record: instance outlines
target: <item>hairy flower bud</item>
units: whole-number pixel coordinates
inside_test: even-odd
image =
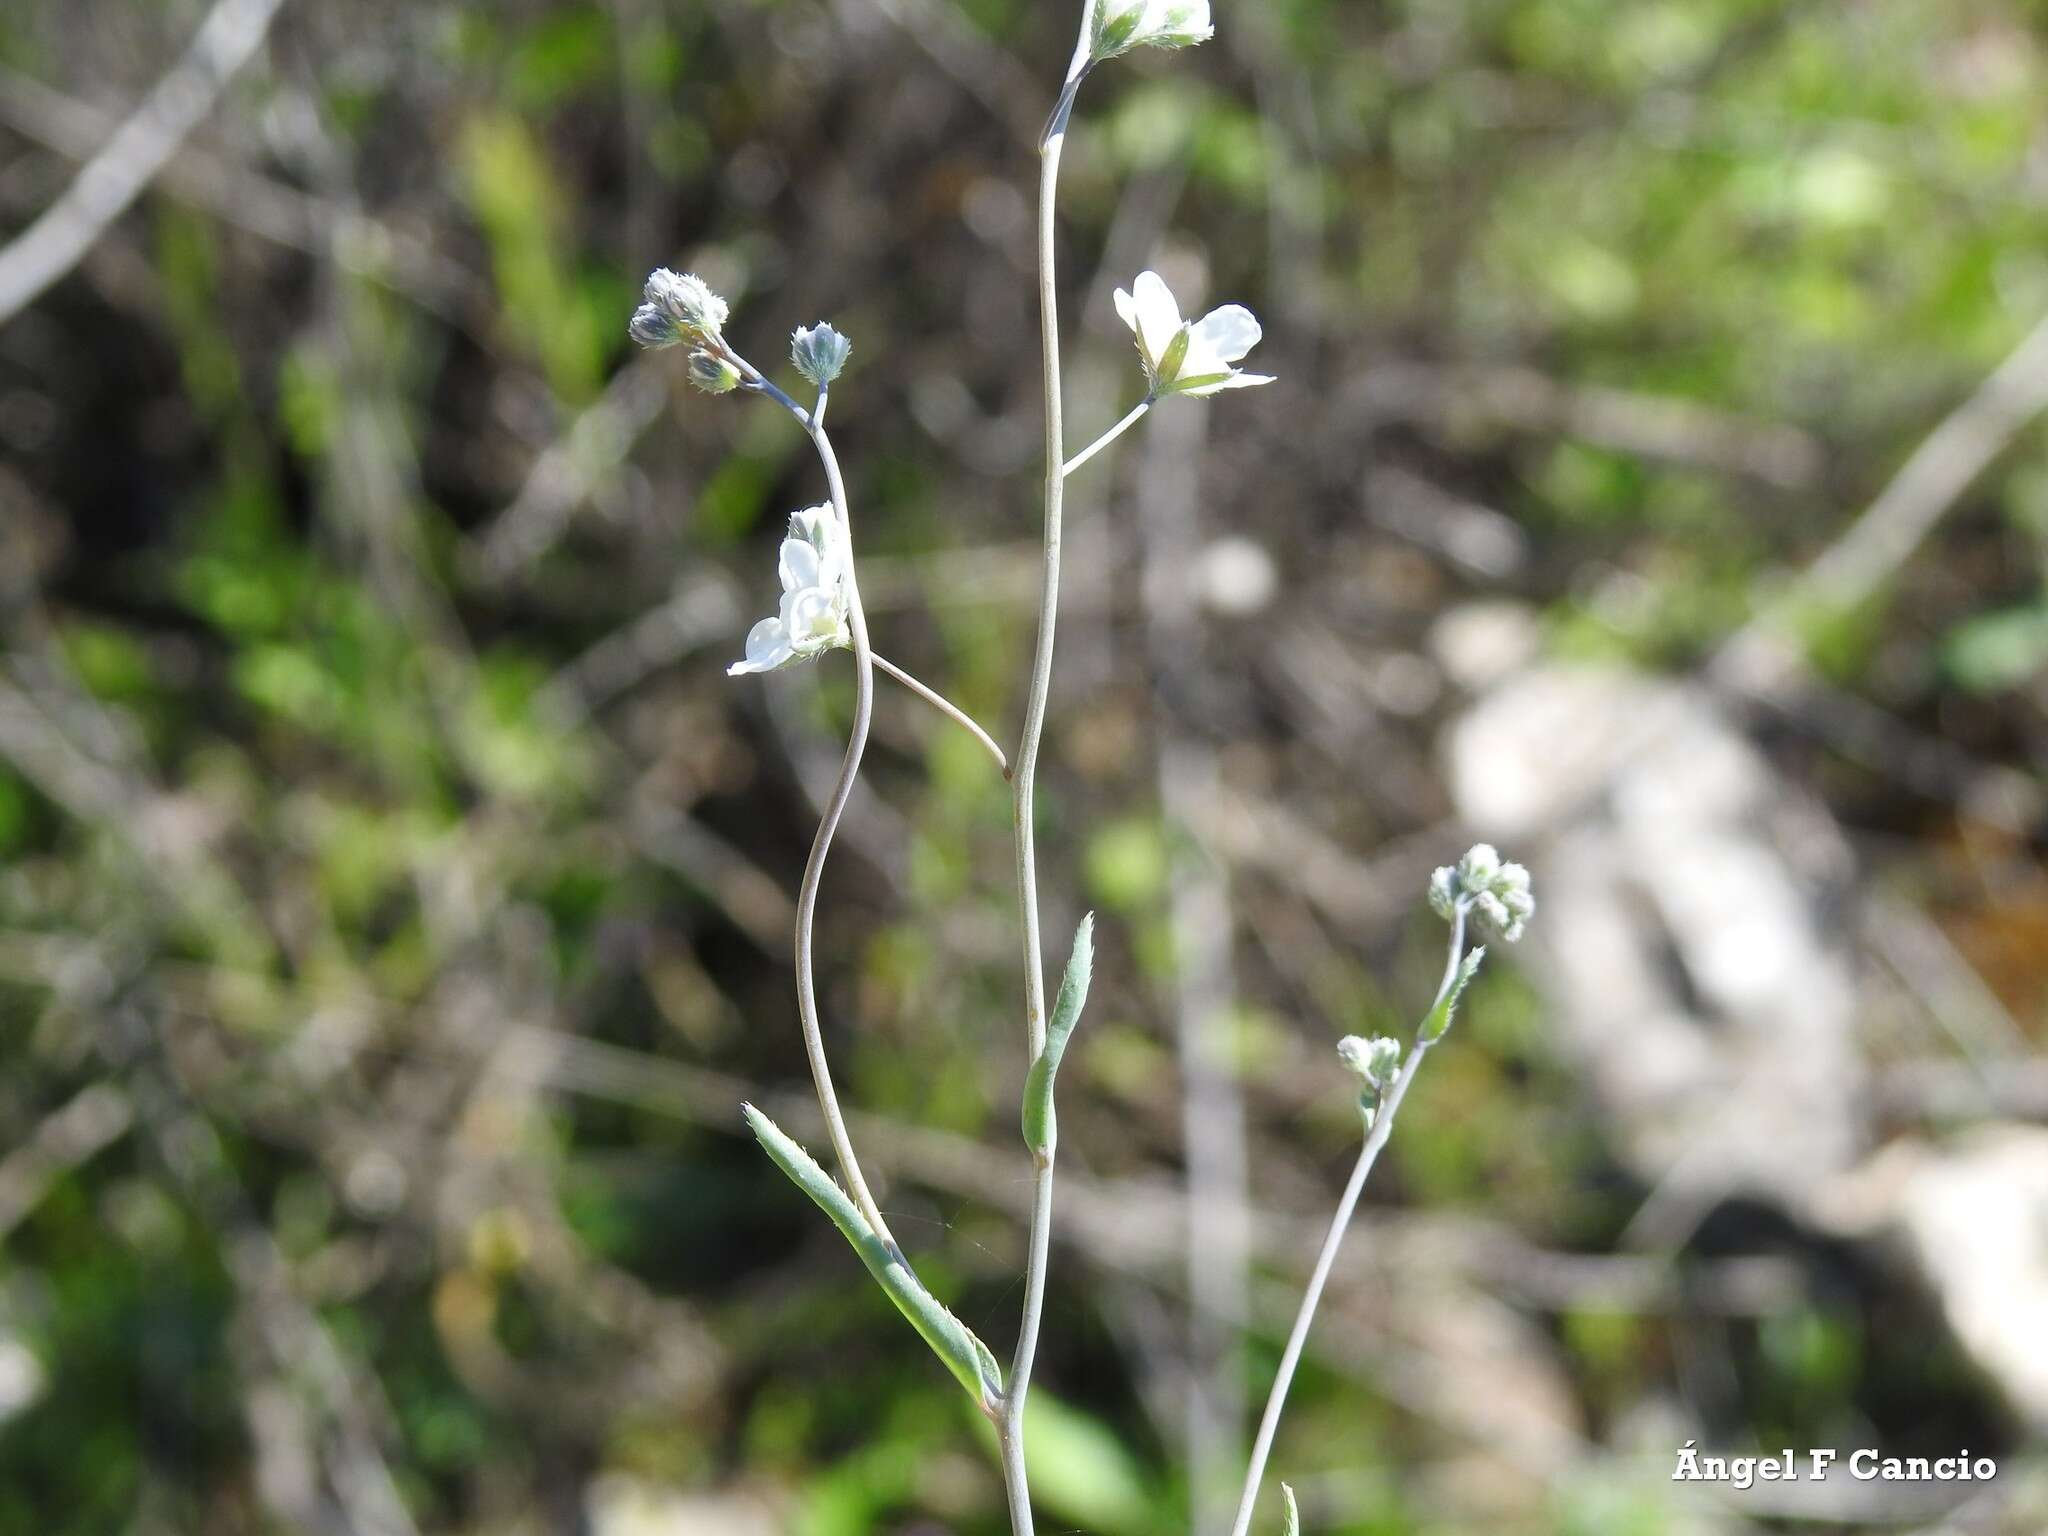
[[[1448,920],[1462,907],[1470,911],[1508,943],[1518,941],[1535,909],[1529,872],[1519,864],[1503,862],[1492,845],[1475,844],[1455,867],[1441,867],[1433,873],[1429,887],[1429,901],[1434,911]]]
[[[651,273],[645,285],[642,305],[636,310],[628,330],[634,340],[644,347],[659,348],[686,342],[700,343],[719,334],[730,310],[727,303],[694,274],[678,274],[664,267]]]
[[[688,372],[691,385],[709,394],[724,394],[736,388],[742,379],[740,373],[730,362],[704,349],[698,349],[691,353],[688,364]]]
[[[1341,1039],[1336,1049],[1340,1060],[1346,1069],[1359,1077],[1364,1085],[1376,1093],[1383,1091],[1391,1082],[1400,1060],[1401,1049],[1398,1041],[1390,1037],[1377,1037],[1370,1040],[1352,1034]]]
[[[792,334],[791,355],[796,367],[805,378],[821,389],[828,387],[843,370],[851,350],[851,341],[824,321],[813,326],[796,329]]]

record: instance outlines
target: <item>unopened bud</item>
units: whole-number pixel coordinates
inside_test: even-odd
[[[791,353],[795,365],[805,378],[821,389],[828,387],[843,370],[851,350],[851,341],[825,322],[799,329],[792,333]]]
[[[688,364],[689,380],[694,387],[709,394],[724,394],[736,388],[742,379],[739,371],[728,360],[699,348],[691,353]]]

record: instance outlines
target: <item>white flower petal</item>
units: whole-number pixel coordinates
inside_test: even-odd
[[[1113,301],[1118,316],[1134,334],[1138,332],[1137,306],[1133,294],[1121,288],[1114,290]]]
[[[1191,345],[1204,344],[1226,363],[1234,363],[1242,359],[1261,339],[1262,329],[1252,312],[1243,306],[1232,304],[1214,309],[1194,325]]]
[[[1195,379],[1232,372],[1230,362],[1220,355],[1201,335],[1198,329],[1190,329],[1189,342],[1175,376],[1180,379]]]
[[[770,617],[760,621],[750,629],[745,643],[746,659],[728,666],[728,675],[740,675],[773,670],[793,659],[794,652],[783,624],[779,618]]]
[[[806,539],[792,536],[782,542],[778,568],[781,585],[786,594],[820,584],[822,562],[818,548]]]
[[[1156,366],[1183,323],[1176,301],[1163,279],[1155,271],[1147,270],[1138,275],[1133,286],[1134,329],[1138,332],[1141,349],[1149,362]]]

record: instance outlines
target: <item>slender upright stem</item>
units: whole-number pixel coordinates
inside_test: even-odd
[[[1001,748],[985,730],[968,714],[942,695],[878,653],[872,653],[873,663],[930,706],[968,731],[991,756],[1006,780],[1010,777],[1009,763]]]
[[[1156,397],[1148,395],[1105,433],[1063,466],[1062,476],[1070,476],[1123,434],[1127,429],[1138,421],[1155,403]]]
[[[1398,1109],[1433,1041],[1418,1038],[1376,1114],[1327,1233],[1295,1321],[1266,1404],[1248,1468],[1231,1536],[1247,1536],[1256,1500],[1282,1412],[1319,1301],[1359,1199],[1380,1150],[1389,1138]],[[1466,928],[1466,909],[1460,903],[1452,920],[1447,966],[1435,1000],[1440,1002],[1453,986],[1463,952]]]
[[[1034,815],[1035,775],[1049,688],[1058,608],[1064,456],[1056,270],[1055,213],[1058,172],[1067,124],[1080,83],[1088,72],[1094,0],[1084,0],[1079,32],[1065,80],[1042,141],[1038,225],[1038,271],[1045,412],[1043,564],[1038,636],[1028,691],[1025,720],[1014,769],[1016,865],[1022,933],[1028,1053],[1034,1064],[1044,1050],[1047,1027],[1035,860]],[[1031,1536],[1034,1530],[1024,1454],[1024,1415],[1042,1319],[1051,1226],[1053,1161],[1048,1151],[1037,1156],[1021,1323],[998,1428],[1013,1536]]]

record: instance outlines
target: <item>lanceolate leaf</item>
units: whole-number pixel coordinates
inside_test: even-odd
[[[1092,947],[1093,913],[1089,913],[1079,925],[1047,1032],[1043,1051],[1031,1067],[1026,1082],[1023,1105],[1023,1133],[1028,1146],[1041,1155],[1049,1158],[1056,1144],[1057,1130],[1053,1102],[1053,1085],[1058,1066],[1084,1006],[1092,974]]]
[[[877,1234],[839,1184],[761,1111],[749,1104],[742,1106],[747,1121],[769,1156],[833,1221],[889,1297],[978,1403],[990,1409],[1001,1399],[1001,1372],[992,1354],[978,1337],[924,1288],[899,1251]]]
[[[1462,959],[1450,984],[1444,991],[1424,1021],[1418,1033],[1421,1040],[1432,1042],[1441,1037],[1449,1026],[1463,992],[1476,974],[1486,953],[1483,945],[1468,952]]]

